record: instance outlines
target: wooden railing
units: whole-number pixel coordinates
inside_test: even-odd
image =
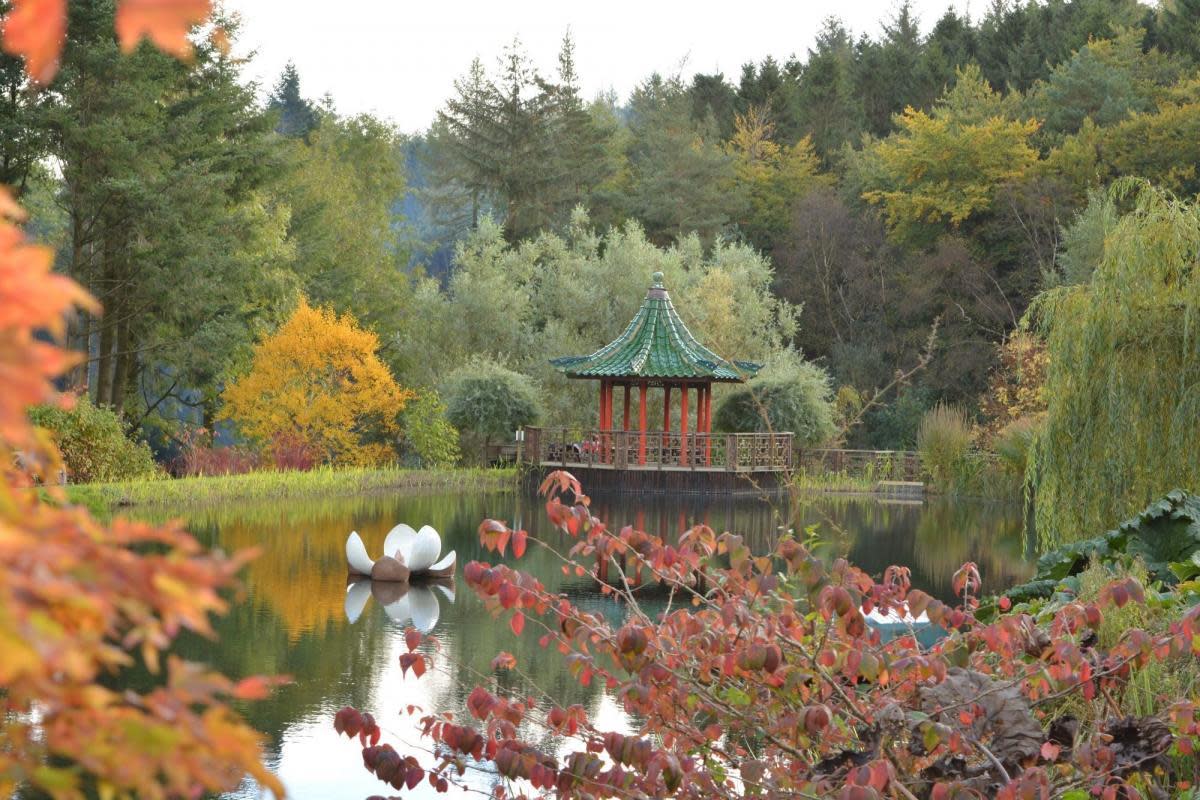
[[[713,469],[729,471],[780,471],[792,469],[794,450],[792,433],[709,434],[654,431],[643,434],[637,431],[603,431],[592,429],[549,428],[525,428],[524,459],[533,464],[622,469]]]
[[[858,478],[869,478],[880,481],[921,481],[923,472],[919,454],[913,451],[862,450],[848,449],[797,449],[794,462],[797,469],[815,473],[836,473]]]

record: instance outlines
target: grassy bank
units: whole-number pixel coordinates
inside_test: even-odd
[[[394,468],[376,469],[345,469],[322,468],[306,472],[257,472],[241,475],[134,481],[116,483],[74,485],[67,488],[68,499],[100,512],[138,506],[195,507],[231,501],[260,501],[362,495],[392,492],[428,491],[490,491],[510,489],[516,486],[517,471],[513,469],[410,470]]]

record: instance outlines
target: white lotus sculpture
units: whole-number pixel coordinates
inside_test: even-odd
[[[404,582],[421,577],[440,578],[453,576],[456,557],[454,550],[439,560],[442,544],[440,534],[428,524],[417,531],[405,524],[398,524],[387,534],[384,544],[384,554],[377,562],[369,558],[364,543],[357,532],[352,532],[346,541],[346,556],[350,574],[365,576],[377,581]]]
[[[349,583],[346,590],[345,611],[348,621],[353,624],[360,618],[369,599],[373,597],[381,604],[388,617],[400,625],[406,626],[410,624],[423,633],[430,633],[437,624],[440,616],[440,602],[434,587],[452,604],[456,601],[452,581],[443,579],[432,581],[428,584],[411,584],[373,580],[360,578]]]

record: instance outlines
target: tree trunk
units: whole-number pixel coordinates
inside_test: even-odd
[[[122,306],[118,312],[121,318],[117,324],[115,364],[111,398],[113,408],[122,414],[135,360],[133,339],[131,329],[131,321],[128,317],[127,310]]]
[[[99,348],[97,363],[98,374],[96,382],[94,402],[99,407],[108,407],[112,405],[113,361],[112,355],[114,343],[114,326],[106,322],[102,322],[100,327]]]

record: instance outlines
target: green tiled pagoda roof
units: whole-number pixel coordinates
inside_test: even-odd
[[[616,340],[588,356],[570,356],[551,359],[551,364],[571,378],[633,378],[693,380],[740,382],[756,374],[762,365],[743,361],[727,361],[699,343],[679,317],[662,282],[662,273],[655,273],[644,303],[622,334]]]

